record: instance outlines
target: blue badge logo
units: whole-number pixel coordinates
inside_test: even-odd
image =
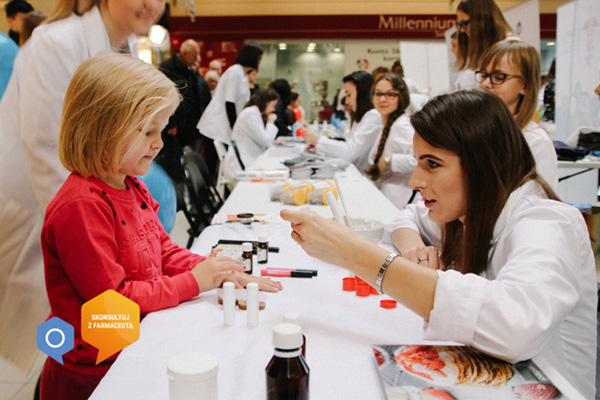
[[[64,365],[62,358],[63,355],[73,349],[74,345],[74,327],[58,317],[54,317],[38,326],[37,331],[37,345],[38,349],[60,363]]]

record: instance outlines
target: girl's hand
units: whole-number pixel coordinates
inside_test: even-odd
[[[383,154],[378,161],[377,166],[380,176],[383,176],[390,166],[387,162],[386,159],[388,156],[392,156],[389,154]]]
[[[308,128],[304,128],[304,134],[305,142],[310,145],[316,145],[316,144],[320,138],[320,135],[312,130]]]
[[[244,269],[244,267],[229,257],[217,256],[210,256],[192,268],[191,272],[195,277],[199,287],[200,292],[208,291],[221,286],[223,282],[237,273],[241,273]]]
[[[256,276],[249,275],[244,273],[237,272],[226,277],[226,281],[234,282],[236,288],[244,288],[248,283],[252,282],[256,282],[259,286],[259,290],[270,292],[277,292],[282,289],[281,283],[270,279]]]
[[[272,114],[268,114],[267,119],[267,123],[270,124],[274,124],[277,118],[277,115],[274,113],[270,113]]]
[[[424,267],[432,269],[444,269],[442,264],[439,258],[439,253],[437,248],[433,246],[422,247],[418,247],[407,249],[403,251],[402,256]]]

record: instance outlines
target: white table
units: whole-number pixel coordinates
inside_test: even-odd
[[[247,327],[245,311],[236,310],[236,325],[224,327],[222,307],[217,303],[217,290],[204,293],[176,307],[149,314],[142,320],[139,340],[123,350],[92,396],[92,400],[137,399],[168,399],[168,384],[166,369],[168,360],[179,353],[198,351],[214,354],[219,360],[218,385],[219,399],[266,399],[266,383],[265,368],[273,354],[272,331],[274,325],[281,323],[284,312],[295,311],[301,315],[303,331],[307,341],[307,362],[310,368],[310,396],[312,400],[331,399],[385,399],[371,350],[371,344],[402,344],[425,343],[422,336],[423,320],[401,305],[394,309],[379,308],[380,300],[388,297],[375,295],[363,298],[342,290],[342,279],[349,274],[344,270],[311,258],[290,238],[291,229],[288,223],[250,224],[229,223],[207,227],[191,249],[204,255],[221,239],[256,240],[259,234],[267,233],[270,245],[280,247],[280,253],[270,253],[267,267],[310,268],[319,270],[315,278],[279,278],[285,289],[275,294],[265,293],[266,308],[259,312],[260,323],[257,327]],[[387,223],[399,211],[364,178],[350,170],[338,175],[350,215],[357,217],[375,218]],[[220,211],[228,213],[251,212],[277,212],[284,206],[268,200],[268,184],[241,182]],[[578,398],[574,389],[541,359],[535,359],[538,364],[563,393],[574,399]],[[265,264],[254,263],[254,274],[258,275]],[[328,207],[320,206],[315,211],[328,216]]]

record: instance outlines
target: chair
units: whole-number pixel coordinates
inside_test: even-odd
[[[189,203],[184,200],[183,211],[190,225],[189,234],[190,236],[186,247],[190,248],[194,240],[206,226],[210,225],[213,216],[217,210],[211,198],[210,190],[205,181],[194,159],[194,156],[190,154],[185,154],[181,157],[181,161],[184,172],[184,179],[185,187],[189,196]]]
[[[216,188],[222,198],[225,199],[226,197],[226,182],[224,176],[224,160],[227,153],[227,149],[224,143],[220,142],[221,141],[214,140],[214,146],[217,152],[219,160],[219,165],[218,176],[216,186]]]
[[[196,164],[209,190],[209,196],[214,208],[217,210],[222,206],[224,202],[222,197],[218,191],[214,183],[213,183],[211,175],[205,161],[199,153],[193,150],[188,146],[183,147],[183,154]]]

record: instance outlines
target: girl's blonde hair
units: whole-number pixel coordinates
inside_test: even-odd
[[[130,56],[111,53],[103,53],[84,61],[75,72],[65,96],[58,147],[58,153],[61,161],[67,170],[77,173],[85,178],[101,177],[108,173],[117,173],[121,159],[128,157],[135,149],[146,133],[154,117],[165,109],[172,113],[182,100],[172,81],[154,67]]]
[[[540,86],[541,77],[540,56],[536,49],[531,45],[523,41],[508,38],[495,44],[491,47],[483,54],[479,64],[479,69],[484,70],[491,64],[495,68],[500,62],[504,55],[508,54],[508,63],[515,67],[518,71],[526,90],[524,95],[520,95],[519,101],[514,116],[518,126],[522,129],[533,119],[537,106],[537,99]],[[494,71],[486,71],[490,73]]]

